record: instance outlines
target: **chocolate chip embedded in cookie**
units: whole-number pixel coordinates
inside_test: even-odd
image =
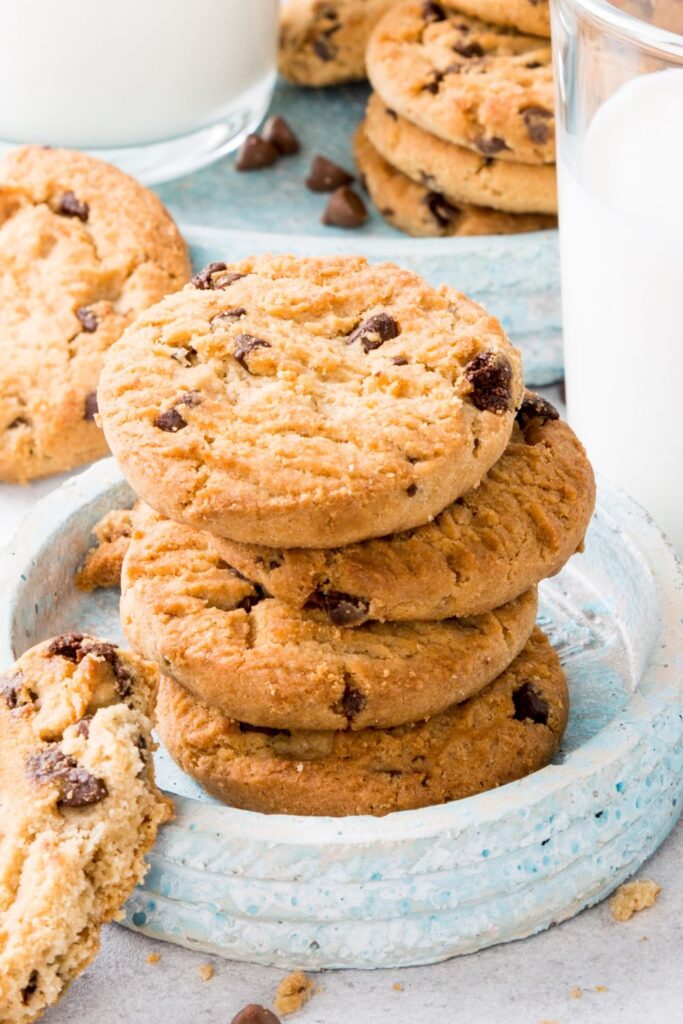
[[[368,74],[374,88],[387,106],[409,121],[444,140],[499,159],[534,164],[555,162],[554,111],[551,52],[548,40],[531,35],[522,35],[467,15],[458,3],[446,2],[440,5],[446,17],[437,21],[428,15],[421,0],[406,0],[389,10],[374,30],[367,51]]]
[[[349,629],[366,611],[354,595],[335,594],[321,588],[300,611],[269,595],[261,585],[250,580],[219,556],[208,535],[163,519],[150,511],[139,515],[123,567],[121,609],[122,626],[132,645],[201,698],[239,720],[275,729],[354,729],[398,724],[427,717],[481,689],[505,668],[523,646],[533,627],[536,609],[535,589],[493,612],[441,622],[411,622],[384,624],[369,621]]]
[[[238,540],[277,546],[334,546],[423,524],[478,482],[505,449],[522,395],[521,360],[497,321],[475,303],[453,289],[432,287],[417,275],[391,264],[370,264],[362,257],[260,256],[234,264],[214,263],[201,272],[190,286],[142,314],[109,356],[98,389],[99,410],[109,444],[129,482],[145,501],[170,518]],[[509,402],[506,410],[477,407],[465,369],[483,352],[509,366]]]
[[[29,145],[7,155],[0,164],[0,468],[0,480],[21,481],[70,468],[106,454],[106,443],[96,420],[98,378],[105,353],[140,310],[182,286],[190,276],[186,247],[174,224],[156,196],[117,169],[81,153]]]
[[[536,630],[520,654],[492,684],[472,698],[422,722],[391,729],[372,728],[357,732],[276,731],[247,728],[200,700],[169,677],[162,677],[159,704],[159,731],[166,746],[179,765],[215,796],[234,806],[264,813],[319,815],[383,814],[459,799],[511,781],[544,767],[555,753],[566,725],[569,701],[566,678],[554,651],[540,630]]]
[[[170,818],[170,804],[155,787],[152,761],[151,718],[154,711],[158,677],[155,667],[105,641],[71,632],[30,649],[7,673],[12,682],[0,689],[0,743],[3,753],[0,763],[0,861],[13,869],[4,873],[0,920],[0,1004],[3,1024],[27,1024],[60,999],[66,988],[98,953],[100,926],[115,916],[145,872],[144,856],[154,842],[159,825]],[[117,669],[127,676],[126,694],[122,696]]]

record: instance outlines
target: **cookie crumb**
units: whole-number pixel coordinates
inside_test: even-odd
[[[571,999],[577,999],[581,998],[583,994],[583,990],[577,987],[573,987],[570,992]]]
[[[213,966],[210,964],[206,963],[199,966],[198,971],[200,977],[202,981],[207,982],[212,979],[215,973]]]
[[[284,1016],[297,1012],[310,1000],[315,991],[315,986],[305,973],[301,971],[295,971],[284,978],[279,984],[277,988],[274,1004],[276,1011]]]
[[[96,589],[119,586],[122,562],[129,544],[132,530],[132,509],[114,509],[97,522],[91,531],[97,540],[96,546],[89,551],[83,564],[76,574],[75,580],[77,588],[84,592],[90,592]]]
[[[597,985],[594,990],[598,993],[603,993],[608,991],[608,987],[604,985]]]
[[[662,888],[654,880],[645,879],[631,881],[620,886],[609,901],[613,918],[620,922],[626,922],[636,913],[653,906]]]
[[[147,957],[147,964],[155,965],[159,963],[161,959],[160,955],[156,952],[151,952]]]
[[[401,982],[396,982],[392,985],[392,989],[397,992],[401,992],[404,991],[404,986]]]

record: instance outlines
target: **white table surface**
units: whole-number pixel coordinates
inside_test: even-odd
[[[605,903],[538,936],[436,965],[405,970],[323,972],[314,978],[324,989],[292,1020],[302,1024],[646,1024],[683,1024],[683,823],[679,825],[670,838],[638,875],[653,878],[664,888],[656,905],[623,925],[614,921]],[[284,971],[224,961],[144,938],[113,924],[104,929],[101,955],[70,990],[60,1006],[45,1015],[47,1024],[144,1024],[158,1020],[168,1024],[230,1024],[233,1015],[248,1001],[270,1005]],[[5,542],[30,506],[60,483],[63,477],[38,482],[25,488],[0,485],[0,544]],[[199,979],[198,966],[211,962],[216,972],[208,983]],[[146,962],[152,950],[162,957],[156,966]],[[558,405],[558,389],[543,390]],[[398,981],[404,990],[396,992],[392,986]]]

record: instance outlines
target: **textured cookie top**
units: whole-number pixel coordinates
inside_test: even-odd
[[[458,0],[458,6],[463,12],[483,20],[528,34],[550,38],[550,10],[548,0]]]
[[[248,728],[200,701],[172,679],[162,676],[159,701],[159,727],[163,740],[178,763],[212,793],[234,805],[261,812],[329,815],[380,814],[459,799],[508,782],[545,766],[557,748],[566,725],[569,703],[566,678],[558,659],[545,636],[537,629],[516,659],[491,685],[470,699],[424,721],[391,729],[368,729],[358,732],[279,731]]]
[[[368,76],[384,102],[404,117],[445,140],[469,147],[489,157],[532,163],[547,163],[555,160],[553,83],[550,45],[547,40],[499,28],[466,15],[453,3],[424,3],[419,0],[409,0],[391,9],[375,28],[367,50]]]
[[[3,1024],[31,1021],[58,999],[71,980],[84,969],[98,950],[100,924],[114,917],[144,872],[143,854],[152,845],[158,825],[169,817],[169,804],[154,785],[150,715],[154,712],[158,677],[155,667],[104,641],[72,632],[28,650],[0,680],[0,920],[0,1004]]]
[[[212,538],[220,556],[271,594],[297,607],[326,609],[333,622],[353,626],[368,620],[438,619],[476,614],[509,601],[543,579],[556,573],[581,544],[594,506],[596,481],[580,441],[551,405],[529,392],[518,414],[518,421],[507,449],[478,486],[450,506],[431,523],[409,531],[334,549],[275,549]]]
[[[207,267],[190,286],[144,313],[109,353],[98,393],[106,437],[125,475],[140,496],[164,515],[240,540],[287,546],[329,546],[410,527],[429,519],[480,479],[505,448],[522,394],[520,359],[496,320],[458,291],[431,288],[419,276],[390,264],[369,265],[362,257],[297,258],[293,256],[267,256]]]
[[[534,589],[491,613],[443,622],[367,623],[351,630],[335,623],[324,605],[300,611],[266,594],[263,588],[236,571],[218,555],[208,535],[161,518],[149,510],[134,517],[133,537],[122,570],[121,618],[124,631],[135,648],[198,695],[232,717],[255,725],[280,728],[358,729],[374,725],[393,725],[426,717],[479,690],[505,668],[522,647],[532,630],[537,607]]]
[[[184,284],[190,275],[186,246],[159,200],[127,175],[85,154],[32,146],[16,150],[0,162],[0,399],[0,479],[22,479],[63,469],[104,453],[107,447],[94,421],[97,383],[104,353],[138,311]]]

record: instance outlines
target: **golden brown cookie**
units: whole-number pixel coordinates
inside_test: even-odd
[[[458,8],[469,15],[488,22],[535,36],[550,38],[550,12],[548,0],[457,0]]]
[[[364,185],[382,216],[396,228],[416,237],[466,236],[519,233],[549,229],[557,226],[557,218],[541,214],[524,214],[508,213],[492,208],[453,203],[442,194],[417,183],[389,164],[370,143],[363,122],[357,130],[354,139],[354,152]]]
[[[98,377],[106,351],[141,310],[187,282],[190,270],[186,247],[176,227],[157,197],[119,170],[82,153],[28,145],[11,153],[0,162],[0,447],[0,481],[20,481],[68,469],[106,454],[107,446],[96,422]]]
[[[122,906],[147,869],[143,857],[154,842],[159,825],[171,816],[170,802],[155,787],[152,760],[151,724],[158,682],[156,668],[109,643],[78,634],[66,634],[32,648],[0,679],[0,1019],[5,1024],[28,1024],[59,999],[72,980],[84,970],[98,952],[100,925],[118,916]]]
[[[391,726],[429,716],[481,689],[505,668],[524,645],[534,625],[537,595],[533,589],[501,608],[478,616],[441,622],[367,623],[351,630],[334,624],[324,608],[300,611],[270,596],[222,560],[207,535],[149,513],[136,516],[133,536],[122,570],[121,620],[131,644],[200,697],[232,717],[258,725],[277,728],[360,729],[373,725]]]
[[[551,53],[548,39],[522,35],[470,17],[455,3],[425,4],[420,0],[406,0],[386,13],[374,30],[367,51],[367,69],[371,83],[386,105],[408,120],[447,141],[502,160],[536,164],[555,162],[554,111]]]
[[[425,620],[477,614],[506,603],[559,570],[581,544],[594,507],[596,482],[581,442],[549,403],[528,391],[508,448],[482,481],[430,523],[410,531],[334,549],[276,549],[211,538],[221,558],[276,597],[297,608],[322,608],[336,624],[355,626],[367,620]]]
[[[143,313],[109,353],[98,392],[105,434],[118,463],[136,492],[159,512],[192,526],[246,542],[286,546],[332,546],[412,527],[429,519],[480,480],[506,447],[522,394],[521,360],[496,320],[462,294],[445,287],[433,288],[417,275],[388,263],[371,265],[362,257],[260,256],[229,265],[214,263],[193,278],[193,284]]]
[[[308,732],[263,730],[231,719],[194,697],[176,681],[162,675],[158,712],[161,738],[176,762],[212,794],[234,806],[260,812],[317,815],[383,814],[459,799],[509,782],[546,766],[557,748],[567,722],[569,699],[565,675],[552,648],[540,630],[536,630],[525,647],[509,668],[481,693],[423,722],[390,729],[368,729],[358,732]]]
[[[554,164],[536,165],[515,163],[484,156],[464,147],[454,145],[428,133],[400,116],[384,104],[377,94],[373,92],[368,103],[364,128],[368,140],[384,160],[429,192],[443,195],[450,204],[472,204],[515,213],[530,213],[557,214],[556,174]]]

